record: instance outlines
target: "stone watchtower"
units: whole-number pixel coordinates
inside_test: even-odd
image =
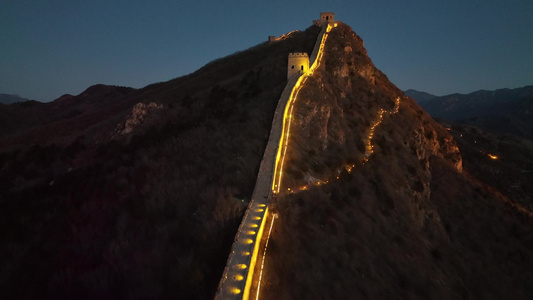
[[[309,69],[309,57],[307,53],[304,53],[299,52],[295,53],[289,53],[288,60],[288,65],[287,78],[289,79],[293,76],[297,74],[302,74],[306,73]]]
[[[334,14],[333,12],[321,12],[320,15],[320,22],[323,24],[334,24],[335,21]]]

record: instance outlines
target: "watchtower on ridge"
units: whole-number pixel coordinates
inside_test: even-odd
[[[334,24],[335,20],[334,13],[332,12],[321,12],[320,15],[320,21],[324,24]]]
[[[306,74],[309,70],[309,57],[307,53],[303,52],[295,52],[293,53],[289,53],[288,60],[287,78],[289,79],[297,74]],[[335,18],[333,12],[320,12],[320,20],[314,20],[312,25],[323,26],[327,26],[328,24],[333,25],[335,24]]]
[[[294,53],[289,53],[288,58],[288,65],[287,78],[289,79],[293,76],[297,74],[302,74],[306,73],[309,69],[309,57],[307,53],[303,52],[298,52]]]
[[[332,26],[335,22],[335,17],[333,12],[321,12],[320,15],[320,19],[316,20],[313,20],[313,25],[320,26],[322,26],[326,24],[331,24]]]

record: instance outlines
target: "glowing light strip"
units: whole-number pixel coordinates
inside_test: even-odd
[[[363,157],[363,164],[369,160],[369,158],[373,152],[373,148],[372,141],[374,137],[375,128],[382,123],[384,114],[387,113],[391,115],[395,114],[399,111],[400,97],[397,97],[394,110],[392,111],[387,111],[380,109],[377,117],[370,129],[367,139],[364,139],[366,146],[366,151]],[[294,193],[305,190],[309,189],[308,185],[295,188],[290,188],[288,189],[290,193]],[[355,164],[350,165],[346,165],[345,169],[346,169],[349,174],[355,168]],[[329,180],[321,181],[319,180],[312,185],[318,186],[329,183]],[[335,178],[339,180],[339,175]]]
[[[312,65],[306,73],[299,77],[290,95],[285,109],[283,127],[282,133],[279,144],[278,151],[276,158],[275,168],[272,186],[272,191],[275,193],[279,193],[281,186],[281,178],[282,180],[284,162],[289,138],[292,118],[292,112],[294,107],[294,103],[301,88],[309,76],[313,75],[315,69],[319,67],[322,59],[325,43],[332,27],[329,23],[324,34],[323,34],[318,53],[316,58]]]
[[[399,109],[400,101],[400,97],[397,97],[396,101],[395,102],[395,107],[393,111],[385,111],[384,109],[380,109],[378,116],[371,127],[370,132],[368,136],[365,140],[366,148],[364,159],[365,163],[368,159],[373,152],[373,148],[372,141],[374,137],[375,128],[381,124],[383,120],[383,116],[385,113],[392,114],[390,115],[397,113]]]
[[[261,269],[259,278],[258,283],[256,296],[256,300],[258,300],[262,277],[264,264],[267,250],[269,240],[272,230],[275,218],[277,218],[276,217],[275,213],[272,217],[272,219],[268,235],[266,242],[262,260]]]
[[[279,141],[282,147],[278,149],[278,154],[276,162],[276,169],[275,174],[279,172],[277,183],[274,175],[274,182],[273,180],[274,187],[273,191],[278,194],[281,187],[281,180],[283,172],[284,159],[288,146],[292,117],[292,112],[294,108],[294,100],[297,96],[300,90],[301,85],[308,77],[301,76],[291,94],[288,105],[286,106],[286,110],[284,116],[284,126],[282,135],[281,139],[285,141]],[[281,156],[281,164],[278,164],[278,159],[280,156],[282,150],[284,152]],[[296,89],[296,94],[292,95]],[[287,130],[285,130],[285,126],[287,126]],[[288,111],[290,108],[290,112]]]
[[[321,62],[321,59],[323,55],[323,48],[324,50],[326,40],[329,32],[331,31],[332,27],[329,23],[328,26],[321,42],[319,50],[317,56],[309,70],[310,75],[312,75],[313,74],[315,69],[318,68]]]
[[[498,158],[498,156],[490,154],[487,155],[492,159],[495,160],[499,159]]]
[[[242,299],[249,299],[250,290],[251,288],[254,270],[257,259],[257,255],[259,251],[259,247],[265,225],[266,219],[268,219],[264,216],[267,216],[268,212],[268,208],[267,206],[263,215],[263,219],[260,226],[258,233],[256,236],[254,248],[253,252],[248,269],[248,273]]]

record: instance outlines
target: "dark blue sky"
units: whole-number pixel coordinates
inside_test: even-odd
[[[99,0],[83,1],[61,0],[1,0],[0,5],[0,93],[18,94],[23,97],[49,102],[65,93],[78,94],[91,85],[98,83],[128,86],[139,88],[154,82],[164,81],[190,73],[212,60],[253,46],[266,40],[268,35],[280,35],[295,29],[306,29],[321,11],[334,11],[337,19],[351,26],[363,39],[369,54],[375,65],[382,71],[401,89],[411,88],[441,95],[456,92],[466,93],[481,89],[513,88],[533,84],[533,1],[460,0],[348,1],[260,1],[256,0],[180,1],[172,0],[128,1]]]

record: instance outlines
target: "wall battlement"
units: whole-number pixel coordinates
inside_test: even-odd
[[[308,54],[304,52],[295,52],[293,53],[289,53],[289,58],[294,57],[308,57]]]

